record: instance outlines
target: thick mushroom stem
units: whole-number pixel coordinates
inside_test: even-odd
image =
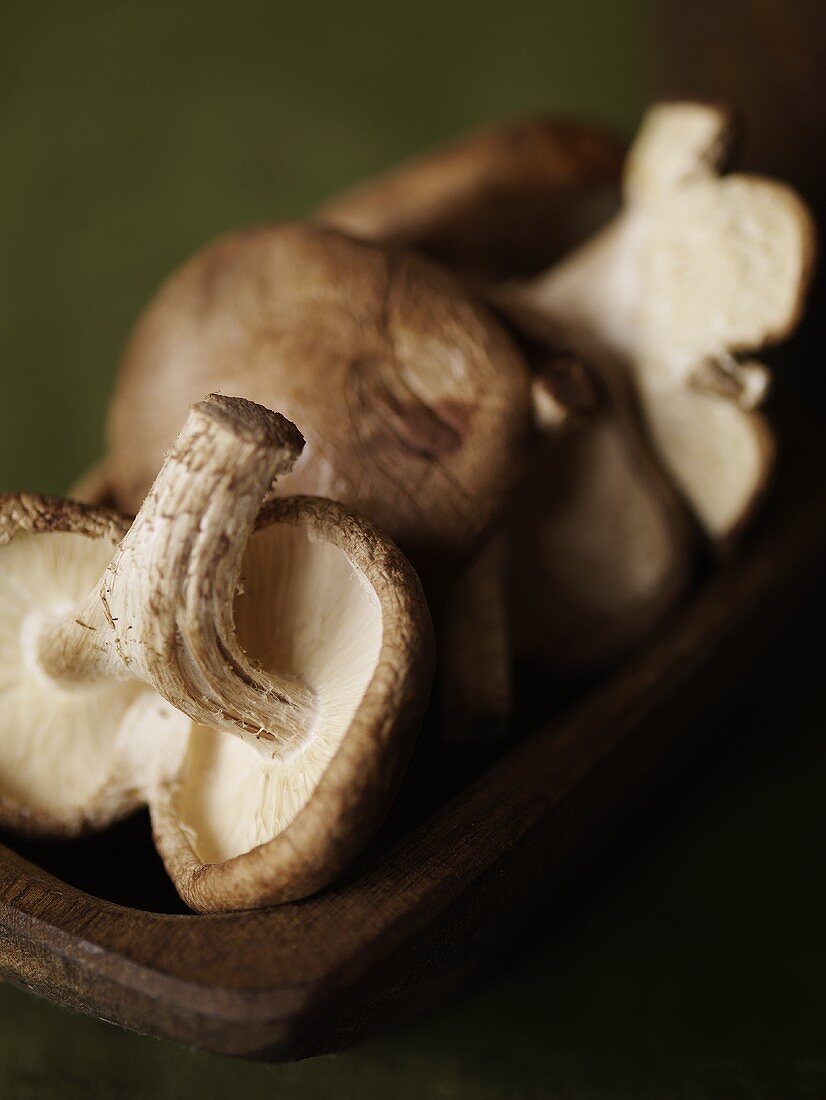
[[[235,633],[233,603],[240,584],[243,555],[263,500],[277,476],[289,472],[304,445],[300,433],[287,419],[247,400],[212,395],[193,408],[138,514],[97,586],[82,605],[41,630],[36,649],[41,670],[57,681],[80,682],[109,678],[145,681],[194,721],[234,732],[272,757],[307,734],[313,718],[313,693],[307,686],[256,666],[241,649]]]

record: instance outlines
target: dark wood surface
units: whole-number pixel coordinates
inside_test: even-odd
[[[762,520],[738,560],[708,572],[692,597],[637,657],[609,678],[574,697],[551,719],[496,754],[491,750],[458,768],[425,738],[398,805],[382,836],[344,882],[307,901],[270,910],[222,916],[186,914],[166,884],[142,817],[82,844],[0,847],[0,973],[51,1000],[145,1033],[244,1058],[290,1059],[339,1048],[393,1019],[413,1013],[459,984],[553,897],[583,864],[615,843],[621,826],[695,761],[714,761],[714,737],[725,736],[716,717],[754,669],[770,670],[785,642],[799,634],[822,582],[821,562],[826,545],[826,479],[821,425],[806,433],[795,423],[787,441],[785,470]],[[519,729],[535,724],[553,687],[525,673]]]

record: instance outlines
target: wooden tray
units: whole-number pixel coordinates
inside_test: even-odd
[[[424,736],[397,806],[378,843],[340,885],[304,902],[269,910],[224,916],[198,916],[183,912],[150,845],[147,820],[140,815],[102,837],[66,845],[13,842],[15,850],[0,846],[0,972],[10,980],[56,1002],[142,1032],[237,1057],[280,1060],[304,1057],[346,1045],[384,1022],[415,1011],[460,983],[595,852],[614,840],[618,829],[702,744],[727,698],[758,661],[773,657],[782,639],[801,636],[803,619],[822,583],[821,561],[826,549],[826,446],[822,424],[803,434],[797,422],[784,443],[785,469],[760,524],[737,561],[701,579],[693,597],[632,662],[605,681],[577,693],[551,721],[536,722],[553,687],[523,673],[519,729],[526,732],[507,747],[450,761]]]

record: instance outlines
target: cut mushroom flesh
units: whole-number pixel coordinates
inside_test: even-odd
[[[195,407],[134,524],[112,513],[50,498],[15,496],[0,500],[0,597],[7,611],[8,698],[0,757],[0,812],[5,825],[64,836],[104,824],[148,801],[158,848],[182,897],[195,908],[217,910],[273,903],[304,895],[331,881],[379,823],[401,777],[425,705],[433,655],[429,618],[418,581],[400,552],[371,525],[335,503],[312,498],[280,499],[256,516],[275,475],[291,466],[302,442],[290,423],[249,402],[214,397]]]
[[[663,103],[650,109],[627,161],[624,210],[600,234],[540,278],[514,292],[553,324],[561,340],[574,347],[598,348],[623,364],[635,386],[659,457],[711,538],[723,544],[744,525],[767,482],[773,458],[772,435],[764,419],[753,410],[768,389],[765,368],[741,357],[790,334],[800,316],[812,265],[815,230],[799,196],[783,185],[756,176],[719,174],[730,140],[731,120],[725,111],[708,103]]]

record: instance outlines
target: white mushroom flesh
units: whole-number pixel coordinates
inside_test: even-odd
[[[375,671],[382,643],[382,613],[376,594],[342,550],[332,544],[313,540],[304,528],[275,523],[253,535],[247,548],[243,571],[243,590],[237,597],[235,610],[238,638],[246,654],[265,668],[293,675],[313,689],[317,700],[317,717],[308,735],[289,752],[269,762],[243,741],[200,725],[194,728],[184,760],[177,792],[177,815],[200,861],[214,864],[246,852],[280,834],[306,804],[341,743]]]
[[[67,828],[82,827],[83,822],[112,814],[125,812],[141,803],[135,778],[124,765],[124,725],[131,708],[147,690],[142,684],[113,681],[63,684],[45,675],[37,660],[37,642],[44,625],[59,618],[83,599],[105,569],[114,549],[109,541],[58,531],[34,534],[22,532],[0,548],[0,687],[3,698],[0,738],[0,799],[19,813],[63,823]]]
[[[769,428],[753,410],[766,393],[767,372],[758,362],[740,363],[738,355],[788,336],[799,316],[812,265],[814,230],[805,205],[790,188],[758,176],[718,174],[730,127],[726,113],[708,104],[663,104],[650,110],[629,156],[625,177],[625,208],[607,228],[521,292],[525,300],[548,319],[574,351],[606,354],[623,362],[634,380],[659,457],[708,533],[722,542],[741,526],[766,483],[773,454]]]

